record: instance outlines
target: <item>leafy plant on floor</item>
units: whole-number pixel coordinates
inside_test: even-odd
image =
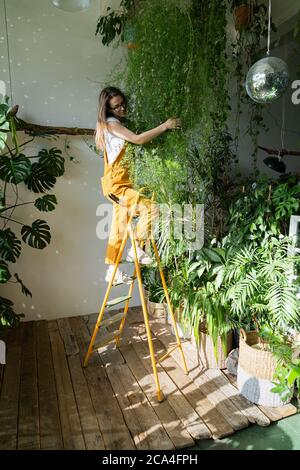
[[[293,332],[285,330],[276,331],[267,325],[263,325],[260,330],[260,337],[267,343],[277,362],[275,373],[273,380],[275,387],[271,390],[275,393],[280,394],[283,401],[288,401],[292,398],[295,385],[297,389],[298,396],[300,399],[300,337]]]
[[[45,220],[38,218],[28,225],[12,217],[17,207],[32,204],[39,212],[46,212],[53,211],[57,203],[56,195],[48,194],[37,197],[32,201],[18,204],[19,197],[18,192],[19,185],[24,185],[32,194],[45,193],[55,186],[57,178],[64,174],[64,159],[61,155],[61,151],[55,147],[48,150],[44,148],[39,151],[38,155],[28,156],[23,153],[23,147],[34,139],[34,137],[26,142],[19,144],[16,128],[16,119],[14,109],[9,107],[9,99],[6,95],[0,105],[0,179],[2,183],[0,187],[0,218],[3,224],[0,230],[0,284],[6,284],[11,283],[20,284],[23,295],[32,297],[32,294],[18,274],[14,273],[15,280],[13,282],[10,263],[16,263],[21,254],[22,242],[31,247],[42,250],[47,247],[51,239],[50,227]],[[17,325],[24,314],[15,313],[11,299],[0,296],[0,326],[4,327]],[[7,225],[11,223],[21,227],[20,234],[16,233]]]

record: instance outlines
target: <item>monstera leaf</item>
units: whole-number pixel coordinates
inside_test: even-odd
[[[42,192],[43,193],[52,188],[53,188],[56,182],[56,178],[48,173],[47,172],[45,167],[41,166],[39,162],[32,163],[31,173],[25,181],[25,183],[28,189],[36,193]]]
[[[20,256],[21,248],[21,241],[17,239],[17,238],[10,228],[4,230],[0,230],[0,255],[3,259],[7,261],[16,262],[16,259]]]
[[[1,156],[0,163],[0,179],[4,180],[5,182],[10,183],[18,184],[26,179],[31,172],[31,163],[29,159],[23,154],[19,154],[16,158],[12,158],[5,156]]]
[[[21,230],[21,234],[23,241],[33,248],[42,249],[46,247],[50,243],[51,237],[50,228],[46,222],[42,220],[38,219],[33,222],[31,227],[26,225],[23,226]]]
[[[0,260],[0,283],[6,283],[11,277],[11,275],[9,271],[7,263],[3,260]]]
[[[16,326],[19,324],[20,318],[26,316],[22,313],[23,314],[16,314],[13,309],[12,306],[14,305],[12,301],[6,298],[2,297],[0,297],[0,325],[5,326]]]
[[[17,282],[21,284],[22,292],[24,294],[27,296],[28,296],[32,297],[32,293],[29,290],[23,283],[21,279],[19,277],[17,273],[15,273],[15,277],[17,280]]]
[[[63,152],[55,147],[49,150],[43,149],[38,153],[40,166],[45,169],[46,172],[50,175],[56,177],[62,176],[65,172],[64,163],[65,159],[61,155]]]
[[[47,212],[49,211],[53,211],[55,208],[56,203],[57,205],[57,200],[55,195],[46,195],[36,199],[34,204],[37,208],[38,210]]]

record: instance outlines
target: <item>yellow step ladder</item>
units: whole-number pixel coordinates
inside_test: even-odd
[[[157,369],[157,364],[162,362],[165,359],[177,348],[179,348],[182,356],[183,365],[185,373],[188,373],[186,362],[178,332],[177,326],[169,296],[163,272],[157,247],[153,237],[152,228],[150,237],[157,263],[168,307],[175,333],[176,339],[176,345],[156,360],[154,351],[148,313],[143,289],[141,273],[137,255],[134,231],[132,225],[132,221],[135,215],[135,211],[142,193],[147,188],[141,188],[138,192],[132,208],[128,222],[117,258],[114,271],[106,292],[91,339],[84,361],[83,366],[87,367],[90,355],[101,347],[109,343],[110,341],[115,340],[117,348],[118,347],[124,326],[134,285],[134,280],[138,278],[138,284],[141,300],[143,313],[152,365],[156,385],[157,397],[159,402],[163,401],[164,397],[160,387]],[[130,235],[134,254],[134,260],[135,268],[132,283],[130,283],[129,291],[127,295],[110,300],[108,300],[110,291],[113,285],[114,278],[117,268],[122,261],[121,259],[127,240]],[[95,345],[96,336],[101,326],[106,327],[115,323],[119,323],[118,329],[110,333],[103,338],[100,343]],[[105,308],[114,306],[125,301],[124,311],[109,318],[104,320]],[[152,195],[152,202],[154,199],[154,192]]]

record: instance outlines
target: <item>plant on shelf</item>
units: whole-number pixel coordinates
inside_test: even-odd
[[[18,204],[18,185],[24,185],[33,194],[44,193],[55,186],[57,178],[64,174],[64,159],[61,155],[61,150],[56,148],[42,149],[35,156],[28,156],[23,153],[25,145],[33,141],[34,137],[24,143],[19,144],[16,128],[16,109],[9,107],[9,99],[6,95],[0,105],[0,179],[3,183],[0,187],[0,218],[3,223],[0,233],[0,283],[4,285],[10,283],[19,284],[24,295],[32,297],[32,293],[24,284],[18,273],[14,273],[15,280],[11,281],[12,277],[10,263],[16,263],[21,254],[22,242],[33,248],[40,249],[46,248],[50,242],[51,238],[50,228],[46,221],[38,218],[28,225],[15,219],[12,215],[16,208],[32,203],[36,209],[41,212],[53,211],[57,203],[56,195],[52,194],[47,194],[37,197],[32,201]],[[0,326],[4,327],[17,325],[24,314],[15,313],[11,299],[0,296]],[[20,234],[21,238],[8,226],[9,222],[21,227]],[[11,187],[12,191],[8,191]]]

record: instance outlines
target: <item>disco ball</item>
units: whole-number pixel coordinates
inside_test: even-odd
[[[247,93],[255,102],[262,103],[270,102],[280,97],[284,92],[287,87],[289,80],[289,73],[287,65],[284,61],[276,57],[266,57],[254,63],[248,71],[245,84]]]
[[[53,5],[62,10],[69,12],[75,12],[83,10],[91,6],[91,0],[52,0]]]

